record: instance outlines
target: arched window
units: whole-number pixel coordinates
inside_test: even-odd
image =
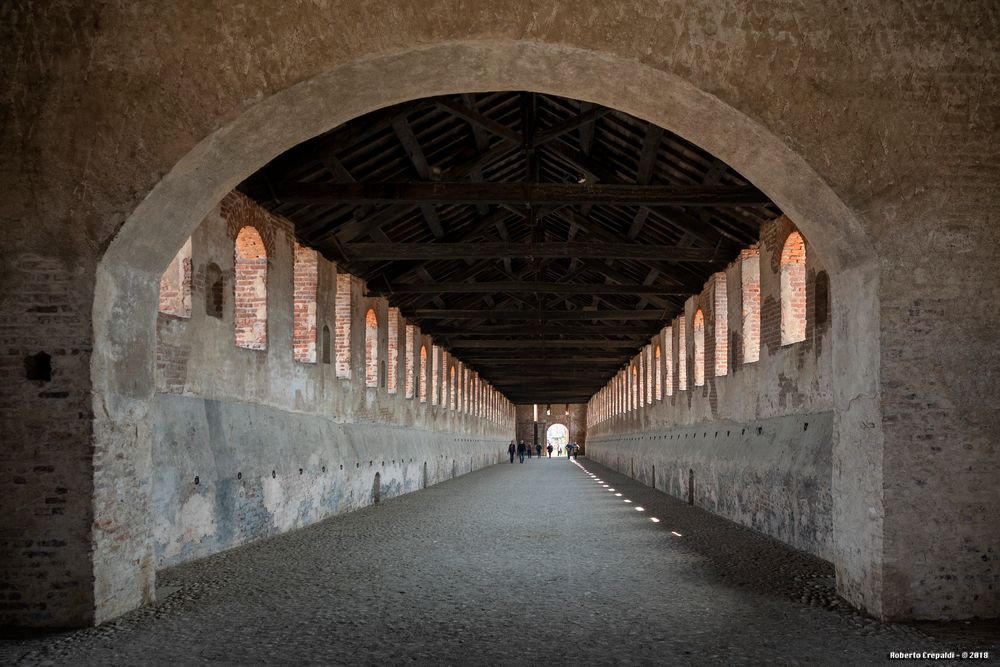
[[[646,404],[652,404],[653,402],[655,379],[655,373],[653,353],[653,348],[650,344],[645,347],[646,371]]]
[[[741,274],[742,318],[742,351],[743,363],[753,363],[759,361],[760,347],[761,310],[760,277],[760,258],[757,248],[742,251],[743,258],[740,265]]]
[[[416,369],[415,367],[416,361],[414,351],[415,345],[416,327],[413,325],[405,325],[405,397],[411,400],[414,396],[415,388]]]
[[[318,253],[295,243],[293,275],[294,290],[293,297],[293,360],[305,363],[316,363],[316,297],[318,281]]]
[[[788,237],[782,250],[780,261],[781,330],[781,343],[785,345],[803,341],[806,334],[806,250],[803,238],[798,232],[792,232]]]
[[[630,411],[636,410],[638,406],[639,380],[638,368],[633,361],[631,368],[631,377],[629,397],[629,407]]]
[[[352,307],[352,282],[350,274],[338,270],[336,277],[335,310],[336,360],[335,370],[337,378],[351,378],[351,349]]]
[[[214,263],[209,263],[206,268],[205,297],[205,311],[208,316],[219,319],[223,317],[224,307],[224,300],[225,280],[222,272],[219,266]]]
[[[430,380],[431,386],[431,404],[436,407],[439,403],[440,395],[440,385],[441,379],[440,366],[441,350],[437,345],[433,345],[431,352],[431,376]]]
[[[366,315],[365,322],[365,355],[366,387],[371,388],[375,388],[379,385],[378,368],[378,320],[374,309],[369,309]]]
[[[388,341],[387,362],[388,370],[386,387],[389,394],[393,394],[397,393],[398,381],[398,370],[399,364],[398,357],[399,321],[400,317],[398,308],[390,307],[388,310],[388,322],[387,327]]]
[[[641,407],[645,404],[646,382],[647,368],[645,350],[640,350],[637,361],[638,369],[638,380],[637,407]]]
[[[331,334],[329,326],[324,325],[322,331],[322,362],[325,364],[331,364]]]
[[[449,355],[446,350],[441,350],[440,354],[441,358],[440,369],[440,405],[447,409],[450,405],[448,389],[448,383]]]
[[[469,411],[469,392],[470,372],[463,364],[462,373],[462,393],[461,404],[462,412],[467,414]]]
[[[713,284],[714,345],[714,376],[725,376],[728,371],[728,302],[726,273],[715,273]]]
[[[700,308],[695,314],[693,321],[694,368],[694,386],[702,386],[705,384],[705,329],[704,314]]]
[[[457,401],[456,378],[456,369],[454,365],[452,365],[450,371],[449,392],[450,390],[449,405],[451,410],[455,410],[457,406],[456,401]]]
[[[678,344],[677,361],[678,391],[687,391],[687,378],[688,358],[686,340],[686,336],[687,324],[686,317],[682,317],[678,324]]]
[[[654,370],[655,376],[655,401],[663,401],[663,363],[661,349],[661,347],[658,343],[655,348],[654,356],[655,356]]]
[[[419,381],[419,400],[422,404],[427,402],[427,350],[426,346],[422,346],[420,350],[418,375]]]
[[[267,255],[263,241],[257,230],[249,226],[244,226],[240,231],[236,239],[235,246],[234,320],[235,344],[239,347],[258,350],[265,350],[267,346]]]
[[[184,318],[191,318],[192,262],[192,244],[190,236],[181,247],[161,277],[159,299],[159,313]]]

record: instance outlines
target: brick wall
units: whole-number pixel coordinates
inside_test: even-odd
[[[268,269],[267,252],[260,234],[254,227],[246,226],[239,231],[235,241],[234,316],[234,328],[235,344],[239,347],[256,350],[264,350],[267,346],[267,277]]]
[[[294,251],[294,289],[293,358],[297,361],[305,363],[316,363],[316,345],[317,329],[316,325],[317,309],[318,269],[318,253],[296,243]]]
[[[419,381],[419,399],[422,404],[428,402],[428,384],[429,380],[428,357],[428,351],[426,345],[420,347],[418,375]]]
[[[405,345],[404,360],[405,364],[404,373],[404,389],[405,397],[409,399],[414,397],[415,391],[415,384],[418,360],[415,355],[415,340],[418,335],[417,328],[413,325],[406,324],[405,327]]]
[[[705,382],[705,342],[706,338],[705,333],[705,319],[703,311],[699,308],[695,313],[692,322],[693,352],[694,386],[704,386]]]
[[[759,360],[761,340],[760,260],[759,251],[756,246],[742,251],[740,257],[741,289],[741,326],[739,332],[734,332],[736,338],[742,340],[742,346],[733,346],[741,351],[742,356],[737,356],[735,364],[755,362]]]
[[[633,359],[624,378],[620,373],[588,405],[592,447],[590,454],[605,463],[653,484],[652,471],[667,473],[656,485],[683,496],[689,469],[701,480],[697,504],[827,558],[832,545],[832,411],[831,354],[824,340],[831,327],[829,278],[818,259],[808,252],[807,239],[795,259],[802,264],[804,302],[797,313],[805,312],[804,341],[781,345],[782,253],[787,239],[798,231],[785,216],[762,226],[760,244],[747,250],[721,274],[714,275],[701,293],[688,299],[681,315],[650,340],[653,345],[662,344],[667,355],[661,371],[666,388],[663,397],[637,409],[632,401],[635,367],[648,357],[646,347]],[[758,351],[758,361],[749,361],[743,347]],[[689,362],[695,386],[684,386]],[[769,460],[767,473],[755,470],[761,460]],[[623,409],[614,409],[615,400],[624,402]],[[760,321],[751,315],[761,311]],[[607,399],[613,407],[603,409]]]
[[[388,337],[387,358],[388,371],[387,384],[387,389],[388,393],[393,394],[397,393],[399,374],[399,356],[400,314],[399,309],[391,306],[388,311],[387,333]]]
[[[725,273],[721,272],[714,275],[712,279],[714,344],[713,354],[714,360],[714,376],[725,376],[728,372],[729,346],[728,313],[727,282]]]
[[[159,297],[159,312],[163,314],[186,318],[191,316],[192,269],[191,248],[191,242],[189,238],[175,256],[161,278]]]
[[[762,226],[760,243],[744,250],[728,270],[713,275],[701,293],[689,299],[684,312],[658,334],[633,359],[624,376],[620,374],[606,386],[609,408],[605,417],[631,413],[687,391],[687,372],[691,369],[694,387],[705,388],[699,395],[706,396],[714,410],[718,395],[711,380],[738,373],[743,366],[760,359],[762,349],[772,356],[790,344],[781,344],[782,294],[788,294],[787,302],[794,305],[788,312],[804,339],[796,343],[798,351],[817,345],[830,326],[829,279],[818,259],[808,253],[808,244],[788,218],[783,216]],[[779,401],[798,400],[799,393],[786,381],[782,381],[786,390],[778,392]],[[654,364],[654,345],[662,345],[665,351],[663,364]],[[796,271],[796,278],[789,282],[789,269]],[[658,382],[666,388],[662,393],[655,392]]]
[[[365,336],[364,351],[365,359],[364,363],[365,371],[366,387],[371,388],[375,388],[379,386],[378,343],[379,330],[378,319],[374,309],[369,309],[365,316]]]
[[[441,378],[441,350],[437,345],[433,345],[431,349],[431,372],[430,376],[431,404],[437,406],[440,400]]]
[[[336,276],[335,337],[335,365],[337,378],[351,378],[351,341],[352,319],[352,277],[345,272],[338,272]]]
[[[802,236],[797,232],[791,232],[787,238],[783,247],[780,260],[781,284],[780,298],[781,306],[781,343],[786,345],[804,340],[806,333],[806,249]]]

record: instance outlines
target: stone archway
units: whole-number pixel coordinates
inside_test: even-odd
[[[154,581],[150,542],[150,434],[145,419],[153,392],[153,357],[158,279],[176,251],[212,207],[243,178],[286,149],[368,111],[417,97],[483,90],[525,90],[573,97],[613,107],[666,128],[705,148],[741,172],[791,216],[829,266],[834,315],[839,323],[833,334],[834,364],[844,379],[836,384],[837,422],[834,449],[834,528],[839,589],[846,598],[879,614],[881,602],[882,434],[877,379],[879,365],[877,265],[874,251],[856,218],[804,159],[750,117],[674,75],[625,58],[572,47],[512,40],[445,43],[351,62],[267,97],[204,139],[172,168],[126,221],[98,265],[94,301],[94,350],[92,358],[95,486],[93,544],[96,622],[107,620],[150,599]]]

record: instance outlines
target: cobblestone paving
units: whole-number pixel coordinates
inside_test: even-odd
[[[498,465],[298,531],[159,573],[160,602],[98,628],[0,644],[0,664],[42,665],[335,664],[802,664],[859,665],[884,663],[890,650],[998,650],[1000,642],[983,635],[936,640],[915,626],[881,624],[854,612],[835,598],[831,566],[655,491],[586,460],[534,459],[524,464]]]

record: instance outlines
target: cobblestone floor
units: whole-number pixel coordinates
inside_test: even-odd
[[[890,650],[990,650],[993,657],[1000,646],[992,627],[945,627],[951,635],[929,633],[926,627],[881,624],[849,610],[834,594],[831,566],[652,490],[586,460],[534,459],[524,464],[498,465],[298,531],[159,573],[160,602],[98,628],[0,644],[0,664],[38,665],[339,664],[802,664],[859,665],[884,663]]]

